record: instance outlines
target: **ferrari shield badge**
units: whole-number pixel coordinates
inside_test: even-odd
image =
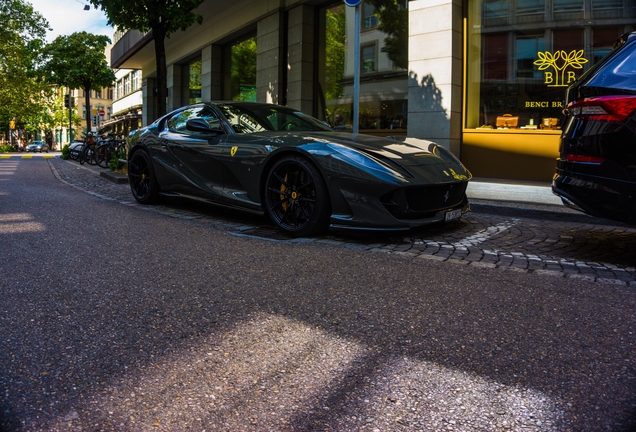
[[[237,146],[233,146],[231,149],[230,154],[233,158],[237,152],[238,148]]]

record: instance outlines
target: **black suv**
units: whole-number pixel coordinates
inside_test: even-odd
[[[564,204],[591,215],[636,225],[636,31],[621,37],[610,54],[589,69],[567,90],[565,116],[560,147],[560,156],[557,162],[557,171],[552,183],[552,191],[563,199]]]

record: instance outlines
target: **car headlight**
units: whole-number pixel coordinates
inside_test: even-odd
[[[399,178],[403,178],[403,176],[398,172],[382,164],[369,155],[348,147],[338,144],[330,143],[326,145],[331,149],[342,155],[347,159],[355,164],[363,167]]]

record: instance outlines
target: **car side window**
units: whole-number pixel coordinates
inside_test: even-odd
[[[221,127],[220,119],[209,106],[204,105],[202,106],[196,106],[185,110],[179,113],[168,120],[168,128],[173,132],[191,135],[200,135],[204,133],[187,130],[186,125],[188,120],[197,118],[205,120],[207,122],[211,129],[220,129]]]

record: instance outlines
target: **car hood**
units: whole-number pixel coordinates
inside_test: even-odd
[[[325,144],[339,144],[373,156],[378,159],[408,167],[415,166],[442,165],[462,166],[458,159],[449,151],[439,144],[426,140],[414,138],[396,139],[376,137],[371,135],[344,133],[320,132],[308,132],[300,134],[288,134],[278,137],[288,144],[310,144],[314,142],[319,142]]]
[[[431,141],[412,138],[398,139],[384,138],[361,134],[325,132],[301,132],[293,133],[267,132],[253,135],[260,135],[259,141],[267,136],[274,146],[295,146],[303,148],[310,153],[321,154],[337,152],[338,145],[366,154],[389,168],[395,169],[411,178],[424,178],[431,182],[441,182],[468,181],[473,176],[453,154],[442,146]],[[325,145],[332,148],[325,150]]]

